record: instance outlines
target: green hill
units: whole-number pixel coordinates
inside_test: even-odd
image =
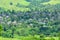
[[[45,40],[45,36],[46,37],[50,37],[48,38],[52,37],[51,38],[50,40],[54,40],[53,37],[56,37],[56,40],[58,40],[57,36],[58,37],[59,37],[60,40],[60,0],[0,0],[0,39],[3,40],[20,40],[18,39],[22,40],[40,40],[41,37],[41,40],[43,40],[44,39]],[[15,39],[16,37],[17,39]],[[48,40],[50,39],[48,39],[46,38]]]
[[[22,11],[26,11],[30,10],[30,7],[35,8],[33,7],[32,6],[37,4],[40,5],[40,4],[44,5],[51,4],[51,5],[60,4],[60,0],[44,0],[46,1],[42,0],[0,0],[0,7],[4,9],[5,10],[9,10]],[[31,4],[32,2],[32,5]],[[30,6],[29,7],[29,5],[30,5]]]

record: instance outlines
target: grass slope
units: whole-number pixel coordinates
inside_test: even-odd
[[[24,0],[0,0],[0,7],[4,8],[5,10],[9,10],[7,9],[12,10],[12,9],[17,11],[21,10],[19,11],[24,11],[25,9],[25,11],[30,9],[25,7],[26,5],[27,7],[30,3]],[[18,2],[19,4],[25,6],[23,7],[19,7],[15,6],[17,5]],[[11,2],[13,5],[10,5]]]
[[[46,4],[57,5],[55,4],[60,4],[60,0],[51,0],[51,1],[43,3],[42,4],[46,5]]]
[[[4,9],[5,10],[9,10],[22,11],[27,11],[31,9],[27,8],[28,5],[29,7],[30,2],[28,2],[25,0],[0,0],[0,7]],[[50,0],[52,1],[42,3],[42,5],[43,5],[52,4],[50,5],[60,4],[60,0]],[[18,6],[20,7],[16,6],[19,2],[20,6]],[[12,5],[9,4],[12,3]]]

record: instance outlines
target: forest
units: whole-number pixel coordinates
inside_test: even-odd
[[[60,40],[60,0],[8,0],[10,1],[6,0],[0,0],[0,40]]]

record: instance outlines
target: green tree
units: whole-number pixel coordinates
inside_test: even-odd
[[[1,37],[2,29],[2,25],[0,25],[0,35]]]

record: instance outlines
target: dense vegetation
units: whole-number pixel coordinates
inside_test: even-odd
[[[44,0],[46,1],[42,0],[23,0],[16,1],[18,0],[14,1],[16,0],[8,0],[10,1],[5,0],[3,1],[1,0],[0,3],[1,4],[0,7],[0,37],[1,35],[0,39],[2,40],[6,39],[7,40],[9,39],[7,38],[18,38],[16,40],[20,40],[18,39],[25,40],[41,40],[39,39],[44,40],[48,39],[46,40],[48,40],[50,36],[50,40],[60,40],[60,5],[59,0],[56,0],[56,2],[56,4],[52,3],[52,6],[50,2],[53,1],[51,2],[55,2],[54,0]],[[5,37],[6,38],[2,39],[1,38]],[[4,2],[6,2],[5,4],[4,6]],[[20,1],[22,2],[20,3],[19,1]],[[2,1],[2,5],[1,3]],[[16,39],[12,39],[14,40]],[[9,3],[11,4],[8,4]]]

